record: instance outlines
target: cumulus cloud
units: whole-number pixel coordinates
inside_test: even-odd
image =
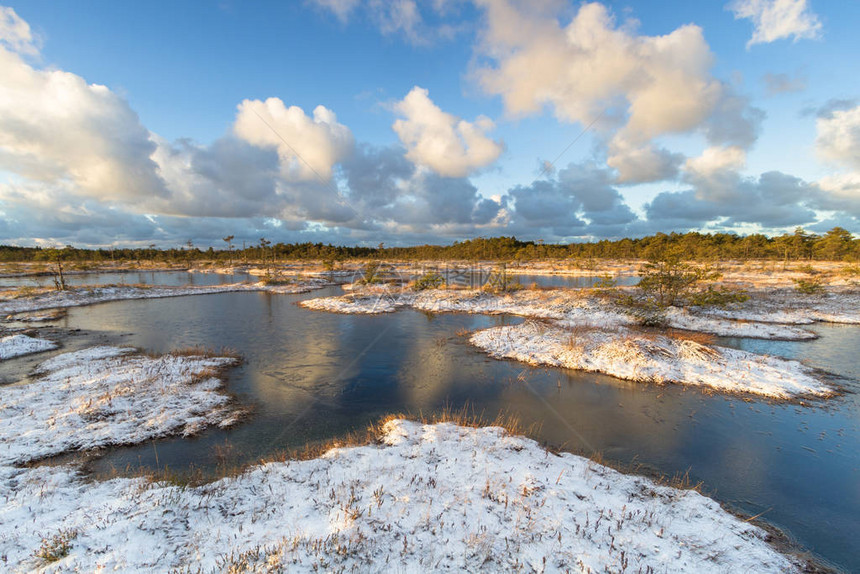
[[[760,43],[769,43],[781,39],[792,38],[795,42],[801,39],[814,39],[820,36],[822,26],[816,14],[810,9],[806,0],[735,0],[727,6],[733,13],[736,19],[748,19],[752,21],[754,26],[753,35],[747,43],[747,48]]]
[[[659,181],[676,178],[678,169],[685,157],[681,154],[672,152],[667,149],[650,144],[638,147],[632,146],[623,139],[617,138],[610,143],[607,164],[618,171],[617,182],[622,183],[641,183]]]
[[[860,107],[855,100],[831,100],[817,110],[818,116],[816,123],[817,132],[816,151],[820,158],[830,163],[847,169],[847,171],[833,173],[816,182],[820,192],[817,197],[820,209],[836,211],[849,214],[855,218],[860,219]]]
[[[689,228],[701,228],[710,224],[731,227],[743,224],[753,224],[765,227],[789,227],[807,224],[816,220],[815,206],[817,190],[816,186],[793,176],[776,171],[763,173],[757,178],[742,176],[736,169],[743,161],[731,150],[714,151],[688,163],[684,180],[693,187],[684,191],[659,193],[645,208],[648,221],[658,225],[662,222],[664,226],[685,225]]]
[[[428,90],[415,86],[403,100],[395,104],[394,110],[404,118],[395,121],[393,128],[407,150],[406,157],[418,165],[425,166],[440,175],[450,177],[462,177],[494,162],[504,150],[503,144],[487,137],[486,133],[494,128],[493,122],[485,116],[479,116],[473,123],[463,120],[443,111],[431,101]]]
[[[514,186],[502,200],[511,203],[514,209],[509,230],[524,236],[533,236],[537,234],[552,240],[592,234],[617,236],[623,234],[626,225],[636,220],[636,216],[625,203],[622,196],[613,185],[614,177],[610,170],[590,162],[571,164],[560,171],[555,179],[538,180],[527,186]]]
[[[746,153],[742,148],[736,147],[709,147],[704,150],[701,156],[693,158],[689,158],[686,162],[684,168],[686,173],[693,177],[711,177],[715,174],[726,171],[738,171],[745,166],[746,158]]]
[[[822,193],[817,196],[817,205],[820,209],[848,213],[856,219],[860,219],[860,173],[854,172],[827,176],[818,181],[817,184]]]
[[[56,183],[73,181],[81,195],[94,198],[132,201],[168,194],[163,181],[157,176],[155,164],[150,158],[156,147],[150,136],[126,101],[104,86],[88,83],[79,76],[54,69],[41,70],[33,68],[17,53],[0,46],[0,145],[0,169],[30,179]],[[26,35],[21,24],[10,26],[6,23],[0,32],[13,40],[4,43],[9,46],[20,45]],[[8,10],[3,17],[9,19]]]
[[[663,36],[638,35],[633,22],[618,26],[608,8],[598,3],[583,4],[566,27],[560,24],[551,1],[535,4],[516,0],[477,0],[485,11],[487,24],[482,36],[480,51],[484,60],[477,72],[478,81],[485,91],[502,96],[508,115],[519,116],[536,113],[550,105],[558,119],[588,125],[597,118],[607,115],[621,117],[620,126],[608,143],[609,164],[619,170],[619,180],[626,183],[650,181],[673,176],[680,161],[679,157],[654,145],[652,140],[664,135],[702,131],[712,144],[750,145],[757,135],[762,113],[749,107],[747,100],[735,94],[731,87],[711,77],[713,56],[700,27],[686,24]]]
[[[239,104],[233,130],[237,137],[255,146],[276,149],[280,158],[284,177],[291,180],[327,179],[331,177],[333,166],[349,154],[354,144],[352,133],[347,127],[337,122],[336,114],[320,104],[314,109],[312,119],[298,106],[287,107],[281,99],[272,96],[264,101],[254,100],[245,100]]]
[[[860,105],[856,105],[852,108],[844,109],[840,106],[830,106],[820,114],[816,122],[817,133],[816,144],[816,151],[822,159],[853,169],[860,170]]]
[[[386,229],[409,233],[425,232],[433,229],[445,234],[455,229],[460,232],[480,226],[492,225],[502,209],[501,201],[483,198],[476,187],[466,178],[443,177],[431,171],[416,169],[415,165],[405,157],[402,148],[387,147],[379,148],[361,144],[354,155],[342,165],[342,170],[348,184],[349,192],[348,201],[363,214],[368,222]]]

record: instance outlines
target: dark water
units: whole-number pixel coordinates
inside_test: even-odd
[[[250,275],[242,273],[226,275],[211,273],[191,273],[183,271],[131,271],[127,272],[95,273],[69,274],[65,275],[66,284],[70,286],[114,284],[135,284],[177,286],[209,286],[234,283],[252,279]],[[54,283],[53,276],[47,275],[40,276],[16,277],[0,277],[0,287],[52,287]]]
[[[491,420],[501,411],[519,415],[524,424],[540,423],[537,439],[553,446],[585,453],[601,452],[606,460],[624,464],[635,462],[664,475],[688,472],[692,481],[703,481],[705,492],[748,515],[757,515],[779,527],[817,555],[849,571],[860,571],[856,539],[860,529],[860,403],[855,393],[807,406],[715,395],[677,386],[659,387],[559,369],[532,368],[518,363],[490,359],[470,346],[458,331],[520,321],[514,318],[454,314],[433,316],[410,310],[381,316],[351,316],[309,311],[295,305],[296,300],[339,293],[338,287],[299,296],[281,296],[262,293],[232,293],[156,300],[124,301],[71,309],[62,326],[101,333],[114,342],[160,351],[191,345],[236,348],[246,361],[228,373],[228,389],[256,409],[252,419],[229,431],[211,430],[194,439],[168,439],[136,447],[113,449],[93,465],[97,474],[114,468],[156,467],[156,452],[159,466],[213,468],[225,455],[234,464],[360,429],[383,415],[395,412],[426,413],[467,404]],[[772,342],[724,338],[722,344],[799,359],[843,377],[841,384],[855,392],[860,388],[860,368],[856,361],[860,335],[859,327],[816,326],[822,338],[809,342]]]

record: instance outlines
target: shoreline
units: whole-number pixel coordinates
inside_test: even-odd
[[[263,282],[253,283],[240,283],[212,286],[171,287],[167,286],[75,286],[63,291],[44,289],[35,295],[16,298],[4,297],[0,292],[0,316],[8,317],[18,314],[44,310],[83,306],[111,301],[162,298],[235,292],[266,292],[278,294],[301,294],[332,285],[326,281],[309,279],[301,282],[278,285],[268,285]]]
[[[636,309],[622,306],[603,296],[587,290],[523,290],[500,294],[490,294],[481,291],[433,290],[392,293],[384,286],[350,290],[346,295],[303,300],[298,304],[311,310],[352,314],[381,314],[408,308],[428,312],[459,312],[479,314],[510,314],[524,317],[533,323],[487,329],[473,333],[470,342],[491,357],[513,359],[530,364],[561,367],[606,374],[623,379],[646,383],[691,385],[727,393],[738,393],[780,400],[824,399],[839,394],[838,389],[823,382],[814,371],[797,362],[715,346],[706,339],[711,336],[758,338],[770,340],[808,340],[817,338],[817,334],[801,327],[823,319],[851,324],[860,323],[860,307],[852,304],[858,297],[856,293],[842,294],[831,292],[816,298],[802,298],[786,292],[755,293],[748,301],[718,311],[669,308],[662,313],[663,329],[678,330],[672,338],[642,329],[643,320]],[[544,326],[536,329],[534,321],[542,321]],[[770,308],[778,308],[778,312],[770,314]]]
[[[56,550],[52,568],[60,570],[118,568],[128,571],[164,570],[197,564],[206,571],[233,566],[246,569],[275,568],[303,571],[334,567],[359,568],[373,561],[407,569],[448,568],[472,570],[490,564],[500,569],[638,568],[698,572],[732,569],[781,572],[802,570],[808,563],[772,547],[768,531],[738,517],[697,491],[667,486],[638,475],[622,473],[575,454],[547,452],[534,441],[493,426],[476,428],[448,422],[424,423],[391,418],[369,431],[367,444],[327,448],[315,458],[256,464],[235,475],[197,486],[134,478],[89,482],[75,464],[19,466],[40,453],[43,457],[85,447],[133,442],[198,428],[197,416],[179,401],[153,402],[135,393],[126,395],[138,417],[156,422],[141,434],[141,425],[110,424],[107,432],[98,431],[130,407],[79,419],[90,422],[74,432],[75,441],[48,441],[34,451],[32,438],[11,431],[19,417],[0,429],[5,446],[0,464],[0,516],[10,529],[0,548],[14,566],[29,569],[47,566],[40,549]],[[98,372],[114,372],[120,364],[184,364],[184,384],[200,385],[214,398],[222,396],[205,369],[229,367],[231,359],[180,353],[148,358],[128,349],[100,347],[55,356],[40,366],[41,378],[18,389],[23,395],[57,378],[99,377]],[[79,401],[77,392],[55,401],[38,392],[38,401],[73,412],[93,407]],[[236,415],[219,411],[207,424],[231,421]],[[42,433],[57,433],[49,426],[41,425]],[[148,368],[164,376],[174,371]],[[76,366],[88,355],[88,367]]]

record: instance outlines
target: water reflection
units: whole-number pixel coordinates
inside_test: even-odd
[[[254,278],[246,273],[226,274],[204,273],[191,273],[183,271],[131,271],[127,272],[95,273],[66,273],[65,278],[66,284],[70,286],[115,284],[124,285],[142,284],[147,285],[180,286],[209,286],[227,284],[245,281]],[[54,287],[54,276],[48,275],[21,277],[0,277],[0,287]]]
[[[719,395],[712,396],[684,387],[637,384],[604,376],[557,369],[532,368],[516,362],[492,360],[474,349],[457,332],[522,320],[503,316],[431,315],[409,310],[382,316],[350,316],[309,311],[294,304],[299,299],[340,293],[337,287],[300,296],[280,296],[261,293],[232,293],[158,300],[123,301],[70,310],[65,327],[106,332],[116,341],[160,352],[187,345],[235,348],[246,360],[229,374],[229,390],[257,409],[252,419],[230,431],[211,429],[195,439],[170,439],[136,447],[112,449],[94,467],[97,473],[128,466],[154,467],[167,464],[174,468],[212,468],[220,462],[213,448],[230,441],[237,462],[250,462],[285,448],[293,448],[355,430],[391,412],[426,413],[467,404],[490,420],[502,411],[517,415],[527,425],[540,424],[536,438],[552,446],[585,453],[601,452],[606,459],[625,464],[635,461],[668,476],[687,472],[720,500],[750,514],[758,514],[790,532],[805,546],[849,570],[860,570],[853,539],[860,530],[860,406],[854,393],[811,408]],[[811,342],[774,342],[724,338],[722,344],[797,358],[845,377],[845,385],[856,390],[860,373],[854,359],[860,344],[858,327],[816,326],[822,338]]]

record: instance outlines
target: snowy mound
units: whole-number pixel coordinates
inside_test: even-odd
[[[37,353],[58,348],[54,342],[48,340],[30,337],[22,334],[18,334],[0,338],[0,360],[5,360],[24,355]]]
[[[0,464],[21,463],[69,451],[115,444],[133,443],[179,431],[191,434],[210,424],[222,423],[233,417],[228,397],[219,391],[221,384],[216,370],[232,363],[235,359],[169,355],[155,358],[131,354],[132,350],[113,347],[95,347],[81,351],[61,354],[43,363],[38,370],[44,375],[35,382],[0,389]]]
[[[531,440],[509,435],[500,428],[469,429],[448,423],[429,425],[393,420],[385,426],[381,445],[331,450],[320,459],[266,464],[238,476],[195,488],[147,483],[141,479],[120,479],[99,483],[86,483],[68,468],[21,469],[14,490],[4,486],[0,514],[5,533],[0,539],[0,552],[18,569],[36,568],[45,563],[34,555],[41,546],[63,551],[53,566],[59,570],[147,572],[189,568],[202,571],[304,572],[327,571],[468,571],[791,572],[799,569],[765,542],[766,532],[724,511],[718,504],[696,492],[661,486],[646,478],[625,475],[573,454],[551,455]]]
[[[470,342],[495,358],[508,358],[538,365],[547,365],[602,373],[626,380],[660,383],[675,383],[704,386],[724,392],[750,393],[783,399],[804,395],[825,396],[833,394],[833,390],[815,378],[812,371],[798,362],[726,348],[703,345],[693,341],[625,331],[586,330],[578,332],[529,322],[514,326],[495,327],[472,334]]]

